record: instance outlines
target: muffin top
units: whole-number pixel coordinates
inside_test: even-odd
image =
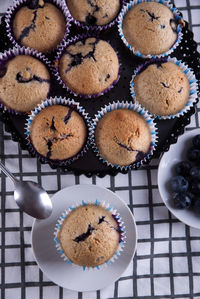
[[[70,0],[66,0],[67,5],[71,14],[73,18],[88,25],[105,25],[109,23],[116,18],[120,10],[120,0]]]
[[[62,12],[54,5],[50,3],[39,0],[41,1],[32,1],[28,6],[24,6],[19,9],[14,17],[13,24],[13,33],[16,40],[21,45],[35,49],[41,52],[47,52],[53,49],[60,43],[63,38],[65,34],[65,30],[66,24],[65,18]]]
[[[129,165],[134,162],[143,159],[145,155],[148,151],[150,146],[151,140],[151,136],[150,129],[145,120],[137,112],[126,109],[118,109],[107,113],[100,119],[97,125],[95,132],[95,141],[98,148],[100,154],[104,159],[113,164],[121,166]]]
[[[87,131],[85,122],[81,116],[75,111],[71,108],[66,106],[58,105],[52,105],[40,111],[34,118],[30,128],[30,135],[31,141],[38,153],[47,158],[53,160],[64,160],[72,157],[78,153],[83,147],[85,143],[87,136]]]
[[[175,64],[171,62],[167,62],[165,63],[151,64],[143,71],[137,75],[134,79],[134,89],[136,100],[150,112],[154,114],[163,116],[176,114],[179,111],[184,108],[188,100],[189,96],[189,83],[187,78],[183,71]]]
[[[124,18],[123,23],[123,30],[124,36],[129,44],[142,54],[145,55],[151,54],[152,55],[156,55],[161,54],[167,51],[172,47],[175,42],[177,38],[176,25],[173,14],[168,7],[162,4],[155,2],[143,2],[132,7],[127,13]]]
[[[19,55],[6,62],[0,66],[0,101],[4,103],[6,107],[17,111],[24,112],[28,112],[32,110],[35,106],[47,97],[50,87],[50,75],[48,70],[46,66],[39,60],[30,56],[26,55]]]
[[[60,75],[63,81],[68,88],[74,92],[79,94],[90,95],[102,92],[110,86],[114,81],[118,79],[119,63],[117,55],[112,47],[105,41],[94,38],[89,38],[77,42],[73,45],[68,46],[65,51],[60,60],[59,65],[59,69]]]
[[[101,206],[97,206],[93,204],[89,204],[87,205],[81,206],[72,211],[63,222],[60,230],[58,236],[61,246],[64,251],[66,256],[74,263],[83,266],[91,267],[103,264],[111,258],[117,250],[119,245],[120,239],[120,229],[118,226],[118,224],[114,218],[111,213]]]

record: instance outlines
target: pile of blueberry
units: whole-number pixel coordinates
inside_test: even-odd
[[[177,175],[173,177],[170,181],[170,185],[171,189],[174,193],[173,194],[173,200],[175,208],[184,209],[192,208],[196,211],[200,213],[200,134],[195,136],[192,140],[193,146],[188,149],[187,154],[187,159],[190,161],[182,161],[175,165],[175,170]]]

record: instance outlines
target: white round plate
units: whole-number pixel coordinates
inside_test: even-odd
[[[99,187],[95,185],[77,185],[68,187],[58,192],[52,197],[53,211],[51,216],[44,220],[35,220],[32,229],[32,246],[34,255],[38,265],[40,268],[51,281],[62,287],[77,291],[92,291],[101,289],[117,280],[127,268],[134,255],[136,248],[137,238],[136,225],[132,213],[125,203],[114,193],[104,188]],[[99,270],[97,269],[92,269],[84,271],[82,268],[74,265],[68,264],[60,257],[56,249],[54,240],[54,231],[57,219],[64,210],[75,203],[80,203],[81,205],[82,200],[90,202],[95,202],[97,198],[98,201],[103,201],[107,202],[119,212],[121,217],[124,222],[126,233],[126,241],[124,249],[121,254],[115,262],[110,264],[106,267]]]
[[[158,172],[158,186],[160,194],[166,206],[172,214],[185,224],[190,226],[196,228],[200,229],[200,214],[195,212],[191,209],[183,209],[185,210],[175,208],[172,201],[172,193],[173,193],[170,189],[169,183],[171,178],[176,175],[175,172],[175,166],[179,161],[187,160],[186,155],[187,151],[192,145],[192,139],[195,135],[200,134],[200,129],[196,129],[189,131],[185,132],[182,136],[180,136],[176,144],[171,145],[169,151],[163,154],[159,165]]]

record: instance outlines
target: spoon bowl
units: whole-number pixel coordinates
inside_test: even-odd
[[[44,219],[50,216],[52,212],[52,203],[50,198],[46,191],[36,183],[31,181],[21,181],[17,180],[13,174],[0,162],[0,168],[3,172],[6,175],[12,180],[15,186],[14,197],[15,200],[20,209],[31,216],[38,219]]]
[[[52,212],[52,203],[47,192],[36,183],[31,181],[17,181],[15,184],[14,198],[17,204],[20,208],[22,210],[31,216],[38,219],[44,219],[50,216]]]

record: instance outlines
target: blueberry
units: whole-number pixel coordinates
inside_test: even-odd
[[[195,194],[196,194],[200,195],[200,181],[196,180],[192,182],[191,183],[191,188],[190,188],[192,193]]]
[[[194,199],[194,209],[195,211],[200,213],[200,196],[196,197]]]
[[[190,169],[190,173],[189,174],[192,179],[200,179],[200,168],[195,166]]]
[[[186,192],[189,186],[188,181],[182,176],[175,176],[171,179],[170,184],[172,191],[177,192]]]
[[[191,161],[192,161],[196,162],[200,160],[200,150],[193,147],[192,147],[188,149],[187,154],[187,158]]]
[[[39,0],[29,0],[28,5],[28,6],[30,9],[34,9],[38,8],[39,2]]]
[[[82,63],[83,57],[81,53],[78,53],[74,55],[73,60],[71,63],[72,68],[73,67],[78,65]]]
[[[86,16],[85,20],[86,24],[91,25],[95,25],[97,21],[96,17],[95,17],[90,14],[87,16]]]
[[[181,209],[188,209],[191,205],[191,199],[188,194],[184,193],[175,193],[174,195],[173,193],[173,197],[174,205],[175,207]]]
[[[184,177],[188,175],[189,175],[190,170],[191,166],[190,162],[186,161],[182,161],[178,163],[175,168],[177,174],[180,175],[184,176]]]
[[[0,68],[0,78],[2,78],[6,75],[7,71],[7,68],[4,66]]]
[[[52,118],[52,122],[50,128],[51,130],[56,131],[57,130],[55,126],[55,118],[54,115]]]
[[[28,3],[29,10],[30,9],[36,9],[44,7],[40,5],[40,1],[38,0],[29,0]]]
[[[181,87],[178,91],[178,93],[181,93],[183,89],[183,87]]]
[[[194,205],[196,195],[190,192],[186,192],[186,194],[190,197],[191,201],[191,207],[195,206]]]
[[[200,134],[199,134],[195,136],[192,141],[194,146],[196,149],[200,149]]]

